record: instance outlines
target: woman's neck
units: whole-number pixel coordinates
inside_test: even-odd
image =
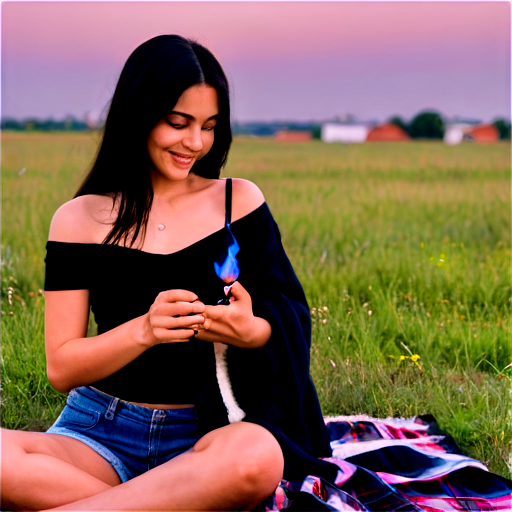
[[[186,178],[181,180],[174,180],[168,179],[158,174],[151,174],[151,181],[154,197],[158,196],[167,200],[173,201],[172,200],[191,193],[204,187],[207,180],[190,172]]]

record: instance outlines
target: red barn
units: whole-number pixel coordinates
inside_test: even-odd
[[[464,139],[471,140],[477,142],[495,142],[499,140],[499,133],[497,129],[494,125],[490,124],[482,124],[473,127],[466,131]]]
[[[369,132],[367,136],[367,141],[406,141],[410,140],[410,136],[401,128],[394,124],[386,123],[373,128]]]

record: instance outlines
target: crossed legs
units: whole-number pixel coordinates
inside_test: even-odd
[[[75,510],[210,510],[251,509],[273,492],[282,477],[284,461],[279,444],[267,430],[255,424],[240,422],[212,431],[199,440],[193,449],[121,485],[116,472],[102,457],[80,441],[58,435],[2,430],[2,507],[14,510],[40,510],[44,509]]]

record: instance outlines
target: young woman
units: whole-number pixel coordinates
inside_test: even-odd
[[[217,510],[254,508],[273,492],[282,477],[294,480],[310,473],[333,479],[338,468],[316,458],[330,456],[329,440],[309,371],[310,325],[308,304],[282,247],[279,232],[259,189],[249,181],[218,179],[231,143],[228,83],[219,64],[207,48],[178,36],[157,36],[138,47],[126,62],[113,97],[96,160],[74,199],[60,207],[51,222],[46,261],[46,349],[49,382],[60,392],[69,392],[67,405],[48,433],[2,431],[2,505],[8,509],[131,510]],[[223,261],[237,240],[239,277],[232,287],[229,305],[217,305],[226,285],[215,272],[215,264]],[[86,337],[90,308],[98,326],[98,335]]]

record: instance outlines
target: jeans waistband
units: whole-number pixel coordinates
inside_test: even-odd
[[[107,409],[105,416],[106,419],[113,419],[116,410],[120,409],[129,411],[145,419],[153,418],[155,411],[164,411],[163,417],[169,417],[169,418],[182,416],[193,417],[197,418],[195,407],[162,409],[146,407],[127,401],[121,399],[108,394],[91,386],[85,386],[74,389],[75,392],[99,403]]]

